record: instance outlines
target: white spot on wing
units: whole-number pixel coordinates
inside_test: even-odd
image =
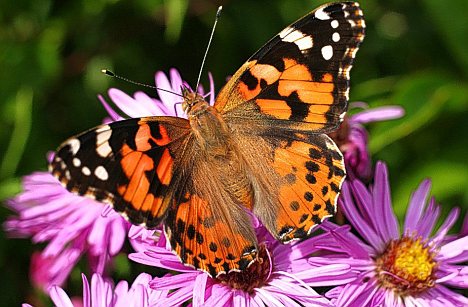
[[[82,173],[87,176],[89,176],[91,173],[90,169],[87,167],[85,165],[82,169]]]
[[[285,42],[294,42],[299,39],[303,38],[305,35],[305,34],[298,30],[296,30],[286,35],[282,40]]]
[[[284,29],[279,33],[280,38],[282,39],[288,35],[288,34],[294,30],[293,28],[289,27],[288,27]]]
[[[341,123],[344,119],[346,115],[346,112],[345,112],[341,114],[340,113],[339,119],[340,117],[340,121]]]
[[[98,166],[95,170],[94,173],[95,176],[99,179],[103,181],[106,181],[109,177],[107,170],[102,166]]]
[[[96,152],[102,157],[107,157],[111,154],[112,150],[108,142],[106,142],[101,145],[100,145],[96,148]]]
[[[333,20],[331,23],[332,28],[337,28],[339,26],[339,22],[337,20]]]
[[[99,133],[110,130],[110,126],[108,125],[104,125],[102,126],[95,130],[97,131],[94,132]]]
[[[294,42],[299,48],[302,51],[307,50],[313,47],[313,42],[312,37],[308,36],[304,36],[306,37],[301,38],[298,40]]]
[[[333,49],[331,45],[327,45],[327,46],[322,47],[321,51],[324,59],[327,60],[331,59],[333,56]]]
[[[96,133],[97,133],[96,137],[96,141],[97,145],[102,144],[108,141],[111,136],[112,132],[112,130],[107,130],[100,132],[99,133],[97,129]],[[101,127],[100,129],[102,129]]]
[[[76,158],[73,158],[72,162],[75,167],[79,167],[81,164],[81,160],[75,157]]]
[[[70,149],[73,155],[76,155],[80,147],[80,142],[77,138],[69,140],[67,144],[70,146]]]
[[[339,33],[335,32],[334,34],[333,32],[332,39],[334,42],[338,42],[340,40],[340,36]]]
[[[321,9],[319,9],[315,12],[314,16],[318,19],[322,20],[326,20],[330,19],[330,18],[329,14],[324,11],[322,7]]]
[[[96,139],[96,150],[98,154],[102,157],[108,157],[112,150],[110,146],[108,141],[112,135],[112,131],[109,126],[104,126],[96,130],[97,134]]]

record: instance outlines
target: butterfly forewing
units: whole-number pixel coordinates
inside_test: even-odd
[[[188,122],[184,119],[172,117],[149,117],[140,119],[136,118],[117,122],[97,127],[70,139],[60,146],[50,164],[50,170],[70,191],[111,204],[116,211],[120,212],[136,225],[143,224],[150,228],[156,227],[162,220],[169,204],[167,199],[173,186],[177,184],[173,180],[173,167],[190,131]]]
[[[219,94],[215,106],[229,121],[238,123],[248,121],[255,125],[268,125],[267,119],[277,120],[273,125],[287,128],[294,124],[296,129],[327,133],[336,128],[341,121],[347,106],[349,87],[349,73],[357,50],[364,37],[364,20],[358,4],[351,1],[325,5],[312,12],[283,30],[256,53],[243,65]]]

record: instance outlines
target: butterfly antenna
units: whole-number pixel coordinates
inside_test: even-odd
[[[222,10],[222,6],[219,6],[216,15],[215,20],[213,25],[212,30],[208,43],[202,62],[199,72],[199,73],[195,89],[196,92],[198,88],[200,82],[201,76],[206,58],[211,44],[216,26]]]
[[[109,70],[105,69],[103,69],[100,71],[108,76],[116,78],[126,82],[131,83],[136,85],[141,86],[166,92],[173,94],[180,97],[184,97],[182,95],[172,91],[160,88],[146,84],[134,81],[118,75]]]

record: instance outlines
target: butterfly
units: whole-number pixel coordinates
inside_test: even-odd
[[[184,264],[203,271],[214,277],[233,271],[242,271],[256,261],[259,247],[249,212],[253,213],[276,239],[284,243],[309,237],[314,227],[335,213],[337,200],[345,175],[345,167],[342,154],[327,134],[337,129],[347,109],[349,86],[349,73],[357,50],[364,37],[365,22],[357,2],[344,2],[323,5],[284,29],[261,48],[233,75],[216,98],[214,106],[210,106],[203,97],[187,88],[182,88],[183,106],[188,118],[156,116],[127,119],[99,126],[69,139],[58,148],[49,166],[50,171],[69,191],[107,203],[132,223],[151,229],[163,223],[165,233],[173,250]]]

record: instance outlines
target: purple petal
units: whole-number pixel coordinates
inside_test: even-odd
[[[380,250],[380,249],[384,248],[385,244],[381,239],[375,232],[372,226],[368,224],[366,220],[361,216],[357,209],[353,200],[352,199],[349,184],[345,181],[342,187],[341,197],[339,199],[339,204],[349,221],[358,232],[375,248]],[[367,192],[364,187],[357,186],[353,186],[355,193],[363,192]]]
[[[410,233],[417,231],[417,226],[427,202],[429,196],[429,192],[431,188],[431,182],[428,178],[419,185],[416,191],[412,193],[407,211],[405,220],[404,225],[405,225],[404,229]]]
[[[111,118],[114,121],[122,120],[123,118],[116,112],[112,109],[108,103],[107,103],[102,95],[98,95],[98,98]]]
[[[378,121],[382,121],[401,118],[405,113],[404,109],[399,106],[385,106],[383,107],[379,107],[363,111],[351,116],[351,121],[356,123],[365,124]]]
[[[91,307],[91,295],[90,286],[88,280],[84,274],[80,274],[82,275],[83,295],[83,307]]]
[[[458,257],[468,251],[468,236],[464,236],[466,237],[463,237],[448,243],[440,247],[437,258],[440,261],[444,261],[448,263],[450,263],[451,258],[457,258],[458,262],[460,259],[456,257]],[[468,261],[468,257],[467,259],[464,259],[464,261]],[[468,256],[468,252],[466,255]]]
[[[389,184],[387,168],[385,164],[379,161],[376,166],[373,190],[373,202],[376,209],[377,216],[374,217],[377,222],[375,224],[385,243],[393,239],[397,239],[399,236],[399,228],[397,219],[392,209],[391,194]]]
[[[65,291],[61,288],[57,286],[53,286],[49,291],[49,295],[52,300],[57,307],[74,307],[73,304],[68,296]]]
[[[225,286],[217,284],[214,284],[211,289],[211,296],[206,300],[205,305],[208,306],[230,306],[233,304],[227,304],[232,300],[233,296],[233,291],[232,291]]]
[[[108,94],[109,96],[117,107],[128,116],[134,118],[149,116],[154,115],[145,107],[146,103],[141,103],[137,101],[122,91],[114,88],[108,90]],[[139,98],[142,99],[142,96],[144,95],[148,98],[142,100],[146,101],[151,100],[146,94],[139,94]]]
[[[234,290],[233,299],[232,304],[233,302],[233,306],[243,307],[247,307],[248,305],[248,298],[245,292],[244,292],[240,290]]]
[[[214,105],[215,101],[215,94],[214,80],[212,74],[210,72],[208,73],[210,88],[210,93],[209,91],[210,98],[209,103],[212,107]]]
[[[198,275],[195,280],[193,290],[193,296],[192,303],[194,307],[203,306],[205,302],[205,293],[207,282],[207,278],[208,278],[207,274],[199,274]]]
[[[440,227],[436,234],[435,234],[431,240],[431,243],[438,245],[439,241],[440,242],[444,239],[448,232],[450,230],[457,220],[460,212],[460,210],[457,206],[450,211],[450,212],[448,216]]]
[[[419,235],[424,239],[428,239],[433,230],[434,227],[438,220],[440,213],[440,206],[437,206],[434,198],[431,198],[430,202],[429,200],[429,205],[426,209],[421,219],[416,227]]]
[[[270,306],[283,307],[283,304],[267,291],[266,291],[261,288],[255,288],[254,290],[256,295],[258,295],[266,305]]]
[[[162,277],[153,279],[150,283],[150,287],[153,289],[171,290],[179,288],[186,287],[190,288],[192,293],[195,285],[194,283],[198,275],[207,275],[201,272],[195,271],[196,272],[183,274]]]

